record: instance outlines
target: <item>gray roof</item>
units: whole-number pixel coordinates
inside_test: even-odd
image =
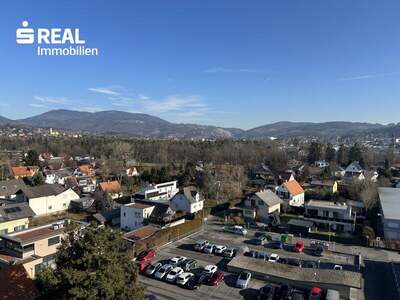
[[[379,187],[378,190],[380,202],[382,209],[383,214],[385,219],[389,219],[400,220],[400,189],[396,188]]]
[[[348,165],[345,171],[347,172],[351,172],[353,173],[358,172],[362,172],[363,170],[358,161],[354,161],[349,165]]]
[[[10,204],[5,206],[1,206],[0,209],[0,223],[24,218],[31,217],[35,215],[34,213],[27,203],[17,203],[15,204]]]
[[[25,191],[24,189],[24,195],[25,193],[26,197],[31,199],[33,198],[37,198],[49,196],[54,196],[58,195],[67,190],[67,188],[65,188],[61,185],[57,184],[46,184],[37,186],[32,187],[28,187]]]
[[[0,197],[8,197],[15,194],[18,190],[23,189],[27,187],[22,179],[14,179],[12,180],[0,181]]]
[[[266,190],[258,192],[257,193],[252,196],[252,197],[256,197],[257,199],[262,201],[270,207],[275,205],[283,203],[283,202],[275,193],[270,190]]]
[[[196,196],[198,193],[198,191],[196,187],[194,186],[187,186],[189,187],[184,187],[183,190],[184,193],[183,193],[187,200],[191,203],[196,203]],[[201,201],[201,196],[199,195],[200,196],[199,200]]]

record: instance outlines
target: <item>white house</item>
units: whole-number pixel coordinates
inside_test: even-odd
[[[292,206],[299,207],[304,205],[304,190],[296,180],[292,180],[290,181],[284,182],[284,183],[277,187],[276,188],[276,193],[283,201],[286,206]]]
[[[254,219],[265,219],[271,214],[275,212],[280,213],[280,207],[283,202],[275,193],[270,190],[264,190],[259,192],[258,192],[247,198],[244,202],[243,214],[246,217]]]
[[[173,210],[185,212],[192,214],[202,210],[203,209],[204,201],[200,194],[194,186],[190,186],[188,187],[184,187],[183,192],[184,193],[178,193],[170,200],[171,204],[171,206],[175,209]]]
[[[67,169],[59,169],[61,170],[51,171],[46,171],[45,173],[46,177],[45,182],[47,184],[56,184],[65,185],[67,178],[71,176],[72,174],[72,172]]]
[[[354,179],[360,180],[364,180],[365,179],[364,172],[363,168],[360,165],[358,161],[355,161],[350,164],[349,164],[345,170],[345,173],[343,179],[346,181],[351,181]]]
[[[141,191],[141,192],[134,194],[132,198],[134,199],[145,200],[143,199],[150,200],[169,200],[179,192],[179,190],[177,187],[177,181],[170,181],[172,182],[167,182],[163,183],[150,185]]]
[[[136,167],[130,167],[126,169],[126,175],[129,177],[135,177],[139,176],[139,172],[138,172]]]
[[[155,207],[154,205],[141,203],[132,203],[121,206],[120,215],[120,228],[123,230],[133,230],[139,228],[143,226],[143,221],[149,217],[153,211]]]
[[[58,212],[67,210],[69,208],[71,200],[79,199],[79,195],[72,190],[73,189],[68,189],[56,184],[52,185],[45,184],[40,186],[30,187],[17,193],[22,193],[22,195],[36,215],[44,215]]]
[[[384,187],[380,187],[378,190],[380,206],[382,227],[384,232],[384,239],[391,239],[400,240],[400,189]]]
[[[320,161],[315,161],[315,166],[320,168],[324,168],[329,166],[329,163],[324,160],[318,160]]]

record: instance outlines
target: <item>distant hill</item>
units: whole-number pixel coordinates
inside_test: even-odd
[[[239,134],[239,137],[250,139],[261,139],[271,137],[285,137],[308,136],[346,136],[382,130],[388,126],[378,124],[347,122],[328,122],[322,123],[300,122],[278,122],[271,124],[262,126],[251,129]]]
[[[102,134],[125,135],[139,137],[162,138],[210,138],[214,139],[225,138],[250,139],[267,139],[271,137],[281,138],[292,137],[329,137],[363,135],[370,134],[392,136],[400,136],[400,123],[387,125],[353,122],[326,122],[322,123],[300,122],[279,122],[261,126],[245,131],[241,129],[202,125],[172,123],[157,117],[145,114],[116,111],[105,111],[92,113],[67,110],[53,110],[36,116],[19,120],[10,120],[0,116],[0,125],[10,124],[24,126],[53,128]]]
[[[243,131],[239,129],[225,129],[220,127],[191,124],[177,124],[166,121],[160,118],[145,114],[116,111],[105,111],[92,113],[67,110],[52,110],[44,114],[16,121],[20,124],[39,127],[48,127],[105,134],[121,134],[142,137],[175,138],[232,138],[236,132]]]

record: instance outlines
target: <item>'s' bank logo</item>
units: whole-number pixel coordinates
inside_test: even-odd
[[[86,41],[81,38],[79,28],[42,28],[34,29],[29,27],[28,21],[22,21],[22,27],[16,30],[16,44],[30,44],[47,45],[51,46],[46,48],[39,46],[37,48],[37,56],[48,55],[74,56],[91,55],[98,55],[98,48],[85,48]],[[61,45],[61,47],[54,47],[54,45]],[[69,48],[65,46],[69,44]]]

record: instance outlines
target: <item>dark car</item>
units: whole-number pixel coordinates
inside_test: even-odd
[[[179,264],[179,268],[180,267],[186,272],[190,271],[191,270],[196,268],[197,266],[197,261],[193,259],[187,259],[185,260]]]
[[[209,279],[209,275],[207,274],[201,273],[203,274],[198,274],[194,276],[192,276],[184,286],[186,288],[191,290],[198,289],[200,288],[201,284],[208,281]]]
[[[316,256],[323,256],[324,248],[322,246],[318,246],[313,249],[313,254]]]
[[[260,231],[256,231],[254,235],[255,238],[264,237],[269,240],[273,239],[272,238],[270,235],[264,232]]]
[[[289,286],[285,284],[281,286],[278,292],[278,299],[282,300],[286,300],[289,299],[290,294],[291,290]]]
[[[302,264],[300,259],[294,258],[288,258],[288,260],[287,264],[292,266],[301,267],[302,267]]]
[[[256,258],[258,256],[258,252],[253,250],[251,250],[249,251],[244,253],[244,255],[249,257]]]
[[[258,299],[261,300],[273,300],[276,290],[276,289],[274,286],[267,284],[259,290]]]
[[[306,299],[305,295],[303,291],[296,290],[292,292],[291,299],[294,300],[304,300]]]
[[[302,267],[305,268],[311,268],[316,269],[317,267],[317,266],[316,262],[312,261],[307,261],[303,263]]]
[[[283,243],[280,241],[271,241],[273,242],[269,243],[269,247],[275,249],[282,249],[283,247]]]
[[[280,257],[278,261],[278,263],[285,264],[289,263],[288,262],[288,259],[283,257]]]

